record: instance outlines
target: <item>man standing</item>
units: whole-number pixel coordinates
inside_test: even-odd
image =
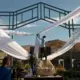
[[[0,80],[11,80],[11,71],[9,67],[10,67],[11,62],[9,57],[5,57],[2,62],[2,66],[0,68]]]

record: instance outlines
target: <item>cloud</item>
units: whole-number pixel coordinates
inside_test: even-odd
[[[8,29],[8,26],[0,26],[0,29]],[[5,24],[3,20],[1,18],[0,20],[0,25],[4,25]]]
[[[0,25],[4,24],[4,22],[1,18],[0,21]]]
[[[22,27],[23,28],[29,28],[38,26],[34,23],[35,24],[28,24]],[[23,24],[19,24],[18,26],[24,25],[26,23],[21,23]],[[20,23],[18,20],[17,23]]]
[[[60,20],[59,17],[55,17],[51,19],[55,19],[54,20],[49,19],[45,19],[51,22],[55,23],[55,22]],[[77,17],[73,19],[73,23],[75,24],[79,24],[80,22],[80,18],[78,17]],[[72,24],[72,18],[70,21],[70,24]],[[65,17],[61,17],[61,19],[63,18]],[[68,24],[68,20],[66,23]],[[55,20],[56,20],[57,21],[53,21]]]
[[[38,26],[35,24],[29,24],[25,26],[23,27],[25,28],[29,28]]]
[[[36,27],[38,25],[34,24],[30,24],[26,25],[23,27],[21,28],[27,28]],[[4,20],[0,19],[0,25],[4,25],[5,24]],[[8,29],[8,26],[0,26],[0,29]],[[23,25],[24,23],[23,24],[19,24],[19,26]],[[16,22],[19,23],[19,21]]]

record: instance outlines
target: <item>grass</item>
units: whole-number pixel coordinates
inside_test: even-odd
[[[0,65],[2,62],[3,57],[4,59],[4,56],[8,55],[7,54],[1,51],[0,52]]]
[[[3,57],[7,55],[6,53],[0,51],[0,57]]]

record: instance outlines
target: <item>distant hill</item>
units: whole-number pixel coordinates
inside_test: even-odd
[[[79,42],[77,43],[76,43],[74,47],[71,49],[74,50],[75,48],[75,52],[80,52],[80,42]]]
[[[51,52],[55,52],[56,51],[63,46],[66,42],[61,40],[53,40],[51,41],[47,41],[45,44],[46,46],[51,47]],[[79,52],[80,50],[80,42],[79,42],[75,44],[71,50],[75,51],[74,50],[76,51],[74,52]]]
[[[63,41],[56,39],[58,40],[54,40],[48,41],[44,44],[48,47],[51,47],[51,51],[52,53],[56,51],[60,48],[65,44],[65,41]]]
[[[22,46],[23,48],[29,52],[30,50],[31,45],[26,45]]]
[[[51,47],[51,53],[55,52],[56,51],[63,46],[66,42],[61,40],[56,39],[58,40],[53,40],[45,42],[45,44],[47,47]],[[79,52],[80,50],[80,43],[79,42],[77,43],[76,44],[71,50],[73,50],[73,52],[75,47],[75,51],[75,52]],[[21,46],[28,51],[30,51],[30,47],[33,45],[24,45],[26,46]]]

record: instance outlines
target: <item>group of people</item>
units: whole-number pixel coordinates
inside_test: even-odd
[[[12,76],[13,77],[15,73],[14,70],[11,69],[11,65],[12,61],[10,57],[8,56],[4,57],[4,58],[2,62],[2,65],[0,67],[0,80],[12,80]],[[31,67],[30,69],[30,73],[24,76],[27,77],[34,75],[33,74]]]

